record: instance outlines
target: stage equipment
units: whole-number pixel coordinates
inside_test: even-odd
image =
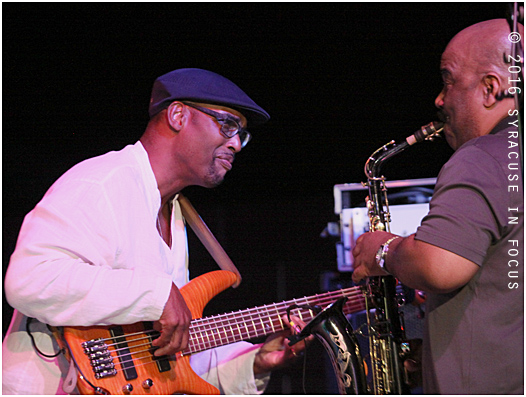
[[[369,210],[365,205],[366,191],[367,187],[362,183],[349,183],[334,185],[334,211],[339,218],[339,222],[331,222],[326,229],[330,235],[341,238],[336,244],[337,264],[339,272],[352,272],[354,259],[352,253],[357,238],[364,233],[369,231]],[[390,192],[388,196],[391,221],[391,232],[404,237],[415,232],[423,217],[428,213],[430,200],[433,192],[433,188],[436,182],[436,178],[424,178],[420,179],[389,181],[385,182],[385,186]]]

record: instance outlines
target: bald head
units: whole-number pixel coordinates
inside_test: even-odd
[[[467,28],[458,33],[450,42],[447,47],[445,52],[450,51],[454,51],[458,53],[459,59],[463,64],[466,71],[474,72],[478,74],[483,74],[492,71],[507,79],[508,74],[508,57],[511,53],[511,43],[508,37],[510,33],[510,28],[508,22],[504,19],[495,19],[478,23]],[[523,26],[519,25],[519,32],[523,37]]]
[[[508,38],[510,31],[507,21],[503,19],[496,19],[475,24],[463,30],[452,39],[442,55],[440,68],[444,85],[442,91],[435,100],[436,106],[440,109],[441,117],[445,122],[444,133],[449,145],[455,150],[468,141],[480,136],[489,134],[496,125],[508,115],[508,111],[514,108],[514,100],[504,95],[511,85],[510,80],[518,78],[517,74],[512,75],[509,70],[512,45]],[[524,27],[520,26],[519,30],[522,36]]]

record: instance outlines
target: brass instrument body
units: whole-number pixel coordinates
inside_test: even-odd
[[[403,364],[404,357],[409,353],[409,346],[405,339],[404,328],[399,314],[396,293],[396,279],[390,275],[385,277],[375,277],[370,279],[365,287],[367,319],[369,341],[372,383],[371,392],[375,394],[410,394],[406,381]],[[371,313],[374,308],[374,315]]]
[[[363,289],[367,304],[366,308],[372,378],[371,393],[376,394],[408,394],[410,391],[406,381],[406,376],[403,363],[405,357],[409,352],[409,345],[405,340],[404,329],[398,309],[398,299],[396,293],[396,280],[393,276],[370,277]],[[365,165],[365,173],[368,181],[363,185],[369,188],[369,196],[366,198],[370,224],[370,232],[381,231],[390,231],[390,216],[385,179],[380,173],[382,165],[388,160],[413,144],[427,140],[432,140],[439,135],[443,128],[443,123],[432,122],[426,125],[398,145],[393,141],[381,147],[370,156]]]
[[[339,394],[368,394],[367,381],[366,373],[363,360],[360,352],[358,342],[351,325],[343,313],[343,305],[347,299],[345,297],[338,300],[323,310],[310,322],[305,327],[298,335],[290,337],[292,345],[312,334],[319,340],[330,356],[336,378]]]

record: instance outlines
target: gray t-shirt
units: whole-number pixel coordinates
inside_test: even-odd
[[[479,272],[464,287],[447,294],[429,294],[426,304],[426,328],[423,357],[424,391],[428,394],[523,394],[524,287],[523,252],[523,191],[517,134],[516,119],[508,117],[500,122],[491,134],[468,141],[457,150],[440,172],[428,214],[417,231],[415,238],[450,251],[468,259],[480,266]]]

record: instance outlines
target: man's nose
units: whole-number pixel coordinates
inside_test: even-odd
[[[444,96],[444,94],[442,90],[438,95],[435,100],[435,106],[441,110],[444,104],[443,100]]]
[[[227,145],[229,149],[230,149],[235,153],[240,152],[242,148],[241,141],[241,140],[238,134],[237,134],[232,137],[228,139]]]

